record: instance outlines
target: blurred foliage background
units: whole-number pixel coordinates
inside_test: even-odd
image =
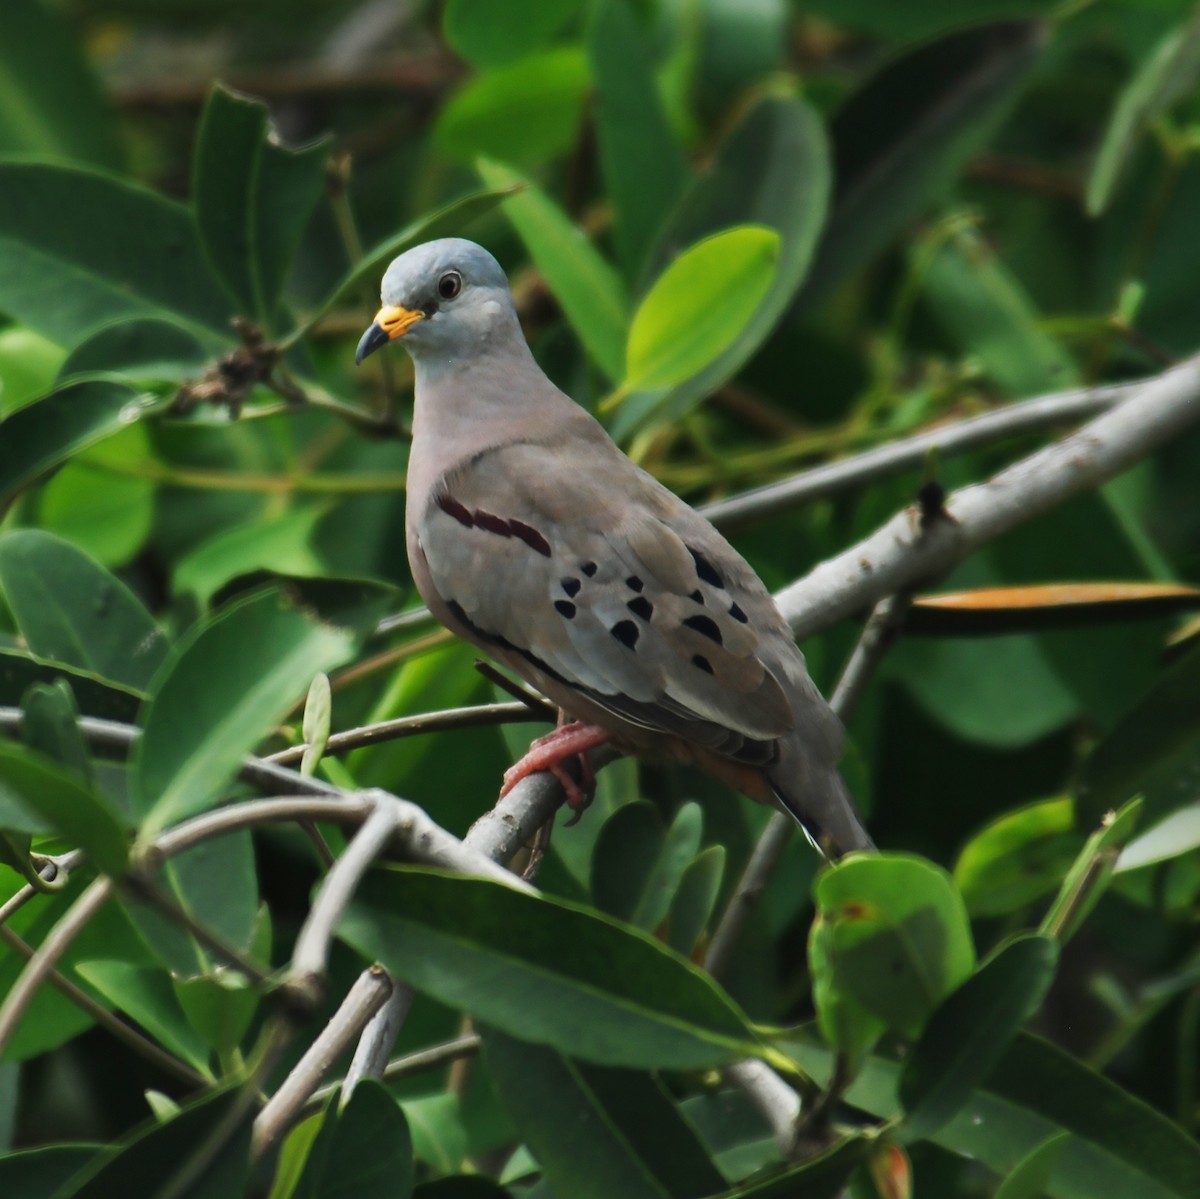
[[[473,665],[474,653],[418,620],[378,631],[380,617],[416,606],[401,536],[410,370],[401,353],[353,369],[353,346],[374,312],[381,269],[399,248],[429,236],[464,234],[487,245],[507,268],[531,345],[550,377],[605,419],[628,453],[696,505],[916,432],[1043,393],[1152,375],[1196,349],[1200,291],[1200,10],[1188,0],[1103,0],[1075,3],[842,0],[447,1],[3,0],[0,25],[0,705],[29,705],[30,687],[67,677],[40,749],[64,762],[64,711],[134,721],[156,672],[273,577],[340,630],[306,661],[332,670],[334,729],[504,697]],[[1096,620],[975,637],[903,636],[850,723],[846,773],[881,848],[917,852],[955,873],[981,955],[1036,919],[1106,807],[1143,793],[1142,831],[1175,820],[1114,882],[1069,945],[1032,1027],[1190,1136],[1198,1123],[1200,960],[1196,946],[1200,661],[1186,616],[1112,606]],[[538,883],[549,892],[629,918],[666,843],[687,848],[667,887],[729,893],[768,814],[690,772],[623,762],[605,771],[596,804],[576,828],[558,830]],[[1119,477],[977,552],[944,582],[945,590],[1053,582],[1194,583],[1200,570],[1200,432],[1190,433]],[[0,1145],[110,1142],[147,1117],[145,1092],[188,1093],[48,989],[25,1017],[0,1069]],[[777,231],[775,263],[720,351],[697,349],[649,388],[625,356],[630,319],[668,263],[707,234],[746,223]],[[948,489],[981,479],[1039,442],[1028,434],[737,527],[734,540],[772,588],[793,580],[911,503],[931,473]],[[460,836],[486,807],[530,727],[464,729],[359,749],[319,769],[339,787],[387,787]],[[283,964],[321,869],[300,832],[274,827],[195,871],[206,918]],[[796,843],[755,915],[725,981],[751,1018],[778,1025],[813,1017],[806,952],[815,856]],[[398,1081],[422,1179],[456,1176],[465,1162],[496,1177],[513,1143],[512,1111],[480,1068]],[[106,909],[65,959],[95,1001],[146,1023],[121,964],[158,977],[171,954],[123,908]],[[152,1033],[183,1058],[234,1073],[263,1019],[254,1004],[215,1040],[183,999]],[[920,1194],[991,1195],[1017,1141],[987,1162],[936,1138],[910,1146]],[[769,1135],[741,1108],[719,1117],[693,1110],[730,1182],[778,1159]],[[1195,1161],[1129,1124],[1142,1181],[1162,1165],[1155,1193],[1185,1195]],[[214,727],[234,695],[215,655],[175,726]],[[403,1028],[402,1051],[455,1036],[460,1013],[422,994]],[[813,676],[828,695],[859,630],[848,622],[804,644]],[[1079,1085],[1061,1122],[1099,1162],[1112,1140],[1089,1121],[1109,1093]],[[307,645],[308,630],[267,622],[260,641],[248,625],[226,647],[232,661]],[[36,944],[79,886],[24,907],[12,927]],[[123,765],[96,759],[90,783],[137,814]],[[110,585],[131,600],[114,648],[100,628]],[[551,1193],[530,1159],[508,1164],[514,1193]],[[333,963],[340,995],[362,961],[344,945]],[[695,951],[715,902],[688,899]],[[22,964],[9,946],[0,960],[0,991]],[[295,708],[270,748],[300,740]],[[1087,1194],[1061,1170],[1048,1194]],[[696,1079],[671,1079],[674,1097],[696,1096]],[[4,898],[25,881],[1,867]],[[730,296],[699,294],[704,312]]]

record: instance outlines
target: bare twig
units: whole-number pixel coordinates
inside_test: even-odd
[[[769,1123],[781,1152],[789,1157],[794,1144],[796,1124],[801,1112],[800,1096],[777,1073],[764,1063],[756,1059],[750,1059],[725,1067],[721,1075],[745,1094]]]
[[[390,1054],[416,994],[408,984],[393,980],[393,990],[388,1000],[367,1024],[359,1040],[344,1082],[343,1096],[348,1096],[362,1078],[382,1078],[386,1068]]]
[[[910,510],[900,513],[867,539],[815,568],[809,575],[785,588],[776,597],[795,634],[801,639],[891,594],[911,589],[941,575],[972,550],[1080,493],[1108,480],[1200,419],[1200,358],[1194,358],[1142,384],[1136,396],[1067,437],[1010,466],[985,483],[970,486],[951,495],[944,506],[948,517],[921,524]]]
[[[252,1156],[259,1158],[290,1125],[334,1063],[349,1047],[391,992],[392,984],[385,971],[373,965],[359,976],[335,1015],[323,1029],[282,1084],[264,1106],[255,1121],[252,1140]]]
[[[36,896],[45,893],[32,885],[27,884],[16,892],[0,906],[0,926],[6,924],[8,920],[28,902]],[[81,850],[74,850],[53,859],[58,871],[58,877],[63,878],[85,861],[85,856]]]

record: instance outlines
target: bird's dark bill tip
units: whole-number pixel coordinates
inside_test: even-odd
[[[360,365],[363,360],[390,340],[388,332],[378,323],[372,323],[361,338],[356,351],[355,364]]]

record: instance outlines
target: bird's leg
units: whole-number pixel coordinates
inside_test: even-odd
[[[589,802],[595,779],[585,752],[609,741],[612,734],[596,725],[579,722],[572,722],[560,726],[550,733],[533,741],[525,755],[505,772],[503,785],[500,794],[501,799],[528,775],[547,770],[556,777],[565,791],[568,805],[576,812],[580,812]],[[576,754],[581,758],[583,781],[582,788],[568,773],[563,763]]]

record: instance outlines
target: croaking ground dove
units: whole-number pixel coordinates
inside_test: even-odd
[[[443,239],[418,246],[392,261],[382,281],[382,307],[358,346],[357,363],[390,340],[401,338],[415,365],[415,410],[407,489],[407,547],[415,583],[437,620],[536,687],[576,721],[543,738],[506,776],[506,786],[537,769],[561,770],[561,762],[602,740],[639,754],[668,754],[692,762],[756,800],[776,803],[795,818],[818,846],[835,855],[872,846],[836,768],[843,729],[809,678],[782,614],[750,566],[707,521],[622,454],[599,423],[545,377],[524,340],[503,270],[489,253],[469,240]]]

